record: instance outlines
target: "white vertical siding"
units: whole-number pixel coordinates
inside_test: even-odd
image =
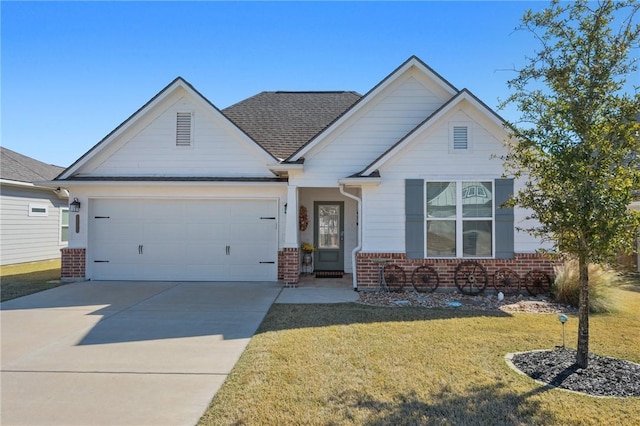
[[[67,200],[61,200],[50,190],[39,190],[32,188],[22,188],[2,185],[0,192],[0,264],[5,265],[46,260],[60,258],[60,249],[68,245],[60,242],[60,209],[67,206]],[[29,204],[47,205],[49,213],[45,216],[29,216]]]

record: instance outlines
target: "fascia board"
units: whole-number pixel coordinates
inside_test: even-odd
[[[214,187],[225,186],[286,186],[289,184],[285,181],[281,182],[270,181],[266,182],[256,181],[166,181],[138,181],[134,180],[124,181],[111,181],[107,180],[95,181],[85,180],[81,181],[71,180],[65,180],[61,181],[53,181],[45,185],[50,188],[55,188],[59,187],[64,189],[84,187],[101,187],[108,186],[123,187],[176,186],[203,186]]]
[[[370,186],[378,186],[382,181],[382,177],[357,177],[355,178],[347,178],[339,179],[338,182],[340,185],[351,186],[355,186],[357,187],[369,185]]]

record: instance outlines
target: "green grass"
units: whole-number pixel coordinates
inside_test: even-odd
[[[4,301],[13,299],[41,291],[56,287],[63,284],[59,281],[61,276],[60,272],[61,264],[60,260],[52,260],[50,261],[36,262],[5,266],[0,267],[0,300]]]
[[[504,360],[505,353],[552,348],[561,343],[561,329],[556,315],[487,313],[470,311],[372,307],[355,304],[335,305],[273,305],[254,338],[200,421],[200,425],[262,425],[285,424],[308,425],[525,425],[543,424],[616,425],[640,424],[640,399],[602,399],[546,388],[508,368]],[[616,288],[611,294],[618,306],[616,313],[591,315],[591,352],[640,362],[640,293]],[[566,326],[568,347],[574,347],[577,339],[577,319],[571,316]]]

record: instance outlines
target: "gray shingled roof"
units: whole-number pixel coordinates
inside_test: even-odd
[[[52,180],[62,172],[65,168],[43,163],[34,159],[15,152],[4,147],[0,147],[0,178],[8,180],[33,183],[31,182]]]
[[[284,159],[291,155],[339,117],[361,98],[360,94],[352,91],[330,92],[297,92],[277,91],[275,92],[262,92],[222,110],[223,114],[274,156]]]

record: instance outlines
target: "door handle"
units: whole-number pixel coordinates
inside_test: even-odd
[[[138,248],[138,253],[140,256],[141,252],[141,245],[139,245]]]

